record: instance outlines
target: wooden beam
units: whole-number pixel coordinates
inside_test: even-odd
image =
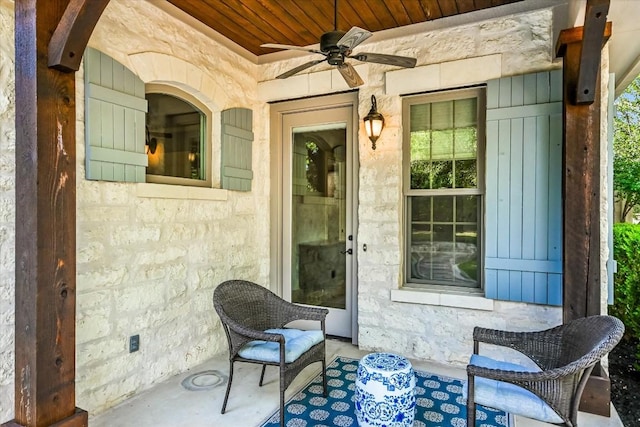
[[[595,96],[595,92],[596,77],[599,72],[601,55],[600,52],[607,38],[604,33],[610,0],[587,0],[586,11],[584,25],[584,35],[582,45],[579,70],[578,73],[576,91],[576,104],[582,104],[594,102]]]
[[[563,196],[563,317],[565,322],[595,314],[600,314],[600,231],[600,102],[598,98],[593,104],[580,105],[570,102],[569,94],[572,89],[572,82],[576,82],[580,59],[581,42],[575,42],[565,46],[563,62]],[[594,92],[596,96],[600,97],[600,81],[598,73]]]
[[[15,423],[26,426],[46,426],[75,415],[75,140],[75,76],[50,69],[45,61],[48,41],[65,9],[65,1],[17,0],[15,6],[16,20],[15,29],[16,51],[21,51],[16,57],[16,287]]]
[[[76,134],[75,75],[49,68],[46,54],[53,32],[60,28],[63,16],[69,13],[70,3],[79,4],[71,0],[15,0],[15,17],[16,202],[15,293],[15,419],[2,425],[33,427],[49,426],[64,427],[82,427],[88,424],[88,413],[75,407],[76,248]],[[86,46],[76,40],[64,45],[73,45],[79,62]],[[86,23],[82,31],[70,29],[69,36],[92,33],[87,20],[78,20]]]
[[[601,416],[610,417],[611,388],[611,382],[609,376],[599,363],[595,367],[598,368],[598,374],[592,373],[588,380],[579,405],[579,410],[586,412],[593,413]]]
[[[600,314],[601,301],[600,218],[600,114],[601,108],[600,73],[601,45],[588,61],[598,65],[591,85],[594,102],[588,103],[577,103],[573,98],[585,48],[584,41],[586,34],[582,28],[561,31],[558,46],[558,54],[563,57],[563,224],[563,321],[566,323],[577,318]],[[580,410],[601,415],[609,415],[610,405],[609,379],[600,375],[602,371],[598,365],[586,386],[581,403]]]
[[[577,40],[580,41],[578,69],[569,86],[569,99],[575,104],[589,104],[595,101],[595,87],[596,77],[599,71],[602,47],[611,35],[611,23],[606,21],[610,0],[587,0],[584,26],[562,31],[557,44],[557,57],[564,57],[564,50],[567,45]]]
[[[96,24],[110,0],[70,0],[51,38],[48,54],[49,61],[48,65],[53,68],[66,72],[77,71],[90,36]]]

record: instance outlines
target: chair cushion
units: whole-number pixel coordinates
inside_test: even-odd
[[[563,423],[562,419],[547,403],[531,392],[514,384],[476,376],[475,381],[475,392],[474,399],[477,404],[497,409],[503,410],[508,413],[542,421],[550,423]],[[512,363],[499,361],[475,354],[470,358],[470,364],[491,369],[496,369],[525,372],[540,372],[538,367],[531,368]],[[463,394],[465,401],[467,397],[467,384],[465,383]]]
[[[270,329],[263,331],[267,333],[282,334],[285,339],[285,363],[293,362],[313,346],[323,341],[324,338],[322,330],[314,330],[306,331],[295,329]],[[246,343],[238,353],[242,358],[267,362],[279,362],[280,352],[278,342],[272,342],[256,340]]]

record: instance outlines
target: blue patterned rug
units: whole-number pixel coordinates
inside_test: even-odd
[[[322,378],[320,374],[288,401],[285,407],[285,426],[290,427],[358,427],[354,407],[355,382],[358,365],[358,360],[339,356],[327,365],[328,398],[323,397]],[[416,391],[416,413],[414,427],[466,427],[466,402],[462,396],[462,381],[415,370],[417,380]],[[503,412],[478,405],[476,427],[508,427],[508,416]],[[260,427],[272,427],[279,426],[279,410],[275,411]]]

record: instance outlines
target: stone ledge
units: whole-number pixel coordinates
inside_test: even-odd
[[[297,98],[301,97],[319,95],[324,95],[351,90],[338,71],[333,67],[322,71],[300,74],[284,79],[275,79],[258,82],[258,99],[265,102]],[[363,64],[353,66],[364,81],[368,81],[368,65]]]
[[[425,289],[423,290],[415,289],[402,288],[391,290],[391,301],[397,302],[441,306],[489,311],[494,311],[494,300],[485,298],[480,294],[436,291]]]
[[[467,58],[434,64],[430,64],[413,68],[389,71],[385,73],[386,95],[398,95],[465,86],[486,83],[486,81],[502,77],[502,53]]]
[[[228,198],[228,190],[224,189],[211,188],[193,187],[163,184],[141,183],[136,186],[136,196],[144,198],[182,199],[207,200],[226,201]]]

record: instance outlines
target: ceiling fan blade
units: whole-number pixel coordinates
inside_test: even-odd
[[[316,49],[312,49],[298,46],[279,44],[268,43],[266,44],[262,44],[261,47],[267,48],[282,49],[293,50],[297,50],[315,53],[318,53],[326,56],[327,54],[326,53]]]
[[[337,46],[341,48],[345,47],[349,50],[351,50],[368,38],[374,35],[370,32],[361,28],[353,26],[344,36],[343,35],[337,43]]]
[[[320,60],[316,60],[305,63],[286,72],[276,77],[278,79],[284,79],[294,75],[301,71],[302,71],[315,65],[325,61],[327,59],[318,59]]]
[[[364,62],[369,62],[390,65],[398,66],[407,68],[411,68],[415,67],[417,61],[416,58],[406,57],[402,56],[381,54],[373,53],[359,53],[348,57]]]
[[[356,71],[349,63],[344,63],[340,65],[339,64],[338,69],[344,79],[351,89],[352,88],[357,87],[363,84],[364,82]]]

